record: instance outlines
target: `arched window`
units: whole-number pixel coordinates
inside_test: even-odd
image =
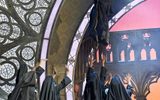
[[[96,52],[96,58],[97,64],[99,61],[99,55],[100,57],[99,52],[99,48]]]
[[[157,58],[155,49],[152,48],[150,51],[150,60],[156,60]]]
[[[113,62],[113,52],[111,51],[109,52],[107,52],[106,57],[106,62],[111,63],[109,62]]]
[[[125,61],[125,53],[123,49],[120,54],[120,61]]]
[[[111,52],[110,55],[110,62],[113,62],[113,52]]]
[[[141,60],[147,60],[146,50],[144,49],[142,49],[141,52]]]
[[[131,50],[130,53],[130,61],[134,61],[135,59],[134,50]]]
[[[106,62],[110,62],[111,58],[111,44],[110,44],[106,46],[106,52],[107,50],[106,58]],[[112,56],[112,58],[113,58],[113,57]]]

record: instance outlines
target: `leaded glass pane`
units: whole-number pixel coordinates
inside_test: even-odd
[[[5,7],[3,8],[7,8],[6,3],[5,5],[5,0],[0,0],[0,6]]]

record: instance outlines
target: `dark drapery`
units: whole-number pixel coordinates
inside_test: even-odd
[[[35,71],[32,71],[25,73],[19,81],[18,83],[12,92],[8,97],[8,100],[38,100],[38,92],[35,91],[37,90],[36,87],[37,87],[36,84],[36,76]]]
[[[71,81],[69,78],[70,77],[65,76],[63,80],[62,80],[60,84],[57,84],[53,78],[52,76],[47,76],[43,83],[40,95],[40,100],[60,100],[60,90],[64,89]]]
[[[99,45],[99,43],[102,44],[106,45],[109,41],[108,23],[108,17],[110,12],[111,4],[111,0],[95,0],[94,3],[94,7],[92,9],[90,16],[90,20],[89,24],[88,31],[89,36],[93,38],[93,40],[95,40]]]

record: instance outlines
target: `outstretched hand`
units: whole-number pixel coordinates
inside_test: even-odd
[[[131,82],[132,78],[131,74],[128,73],[124,78],[124,82],[125,84],[129,84]]]
[[[66,74],[69,73],[69,70],[66,64],[65,68]]]
[[[127,79],[128,83],[130,83],[132,78],[131,74],[128,73],[127,75]]]

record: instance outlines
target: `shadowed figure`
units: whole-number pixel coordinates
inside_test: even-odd
[[[16,81],[16,85],[17,85],[19,81],[22,77],[24,74],[28,72],[27,63],[26,65],[25,63],[21,65],[17,73]]]
[[[86,76],[86,83],[84,93],[84,100],[101,100],[101,94],[99,81],[100,81],[98,74],[95,70],[94,68],[95,66],[94,62],[97,60],[94,59],[94,55],[91,53],[88,57],[88,70]]]
[[[17,78],[16,81],[16,85],[12,92],[12,93],[9,94],[8,99],[9,100],[39,100],[38,85],[37,80],[41,75],[44,71],[45,70],[41,67],[40,66],[36,67],[35,67],[31,70],[33,71],[27,72],[27,65],[25,64],[21,66],[18,72]]]
[[[26,73],[21,77],[21,78],[14,89],[10,95],[9,94],[8,100],[38,100],[38,92],[36,92],[36,86],[37,88],[36,83],[36,75],[35,71],[31,71]]]
[[[112,79],[110,85],[109,86],[109,90],[107,95],[106,100],[131,100],[131,99],[126,90],[119,76],[117,75],[115,75]]]
[[[57,84],[57,83],[54,78],[55,78],[56,74],[56,72],[54,68],[53,75],[47,76],[44,81],[42,87],[40,95],[40,100],[60,100],[60,91],[66,87],[70,82],[71,84],[71,81],[69,77],[67,76],[64,77],[60,84]],[[68,73],[68,70],[67,71]]]
[[[94,7],[92,9],[90,16],[89,32],[89,34],[93,39],[94,40],[99,44],[107,45],[109,41],[108,23],[108,17],[110,12],[111,4],[111,0],[94,0]]]

